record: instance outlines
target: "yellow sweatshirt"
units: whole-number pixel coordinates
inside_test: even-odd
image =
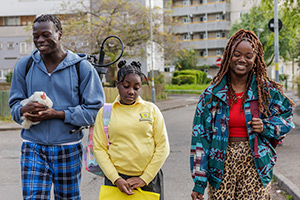
[[[110,146],[107,149],[107,140],[103,128],[103,122],[102,118],[103,110],[103,106],[99,111],[96,118],[93,139],[93,152],[96,160],[107,178],[114,183],[120,176],[117,174],[119,173],[131,176],[139,176],[147,185],[151,182],[165,161],[170,152],[167,133],[163,117],[160,111],[156,105],[150,102],[144,101],[140,96],[133,105],[124,105],[119,102],[119,95],[112,105],[111,118],[108,126]]]

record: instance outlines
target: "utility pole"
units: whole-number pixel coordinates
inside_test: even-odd
[[[274,39],[275,55],[275,81],[278,82],[279,82],[279,65],[278,61],[279,57],[279,39],[278,34],[279,36],[278,23],[278,0],[274,0]]]
[[[152,78],[152,94],[151,98],[153,103],[155,103],[155,93],[154,78],[154,73],[153,58],[153,37],[152,22],[152,6],[151,1],[153,0],[149,0],[150,14],[150,35],[151,51],[151,62],[152,76],[151,74]]]

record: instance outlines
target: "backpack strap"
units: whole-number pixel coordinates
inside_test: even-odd
[[[109,142],[108,127],[109,122],[110,120],[111,114],[112,104],[110,103],[105,103],[103,109],[103,126],[104,130],[107,140],[107,146],[108,148],[110,144]]]
[[[80,62],[77,62],[75,65],[78,78],[78,86],[79,100],[79,104],[81,101],[81,99],[82,95],[81,97],[80,86],[81,82],[80,75]]]
[[[31,55],[27,62],[25,72],[25,78],[28,73],[31,67],[33,62],[33,57],[32,59]]]
[[[250,108],[252,116],[256,118],[259,118],[259,113],[260,113],[259,111],[258,100],[255,100],[250,102]],[[276,148],[278,144],[279,144],[283,141],[278,140],[274,138],[267,138],[270,143],[274,149],[275,148]],[[254,146],[255,158],[258,158],[259,157],[258,152],[258,148],[257,133],[255,133],[255,142]]]
[[[250,107],[251,113],[253,118],[259,118],[259,109],[258,100],[254,100],[250,102]],[[258,148],[258,144],[257,133],[253,133],[255,134],[254,149],[255,158],[259,158]]]

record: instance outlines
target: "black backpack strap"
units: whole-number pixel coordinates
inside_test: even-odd
[[[31,67],[33,62],[33,59],[30,55],[30,58],[28,60],[25,71],[25,78],[26,76],[27,75],[29,70],[30,70]]]
[[[81,97],[80,86],[81,82],[80,77],[80,62],[77,62],[75,65],[78,77],[78,85],[79,99],[79,104],[81,101]]]

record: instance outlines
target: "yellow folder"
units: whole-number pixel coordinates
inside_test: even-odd
[[[139,188],[138,188],[133,191],[135,193],[132,195],[128,195],[120,191],[117,187],[111,186],[102,185],[100,191],[99,200],[159,200],[160,196],[160,194],[146,191],[144,191]]]

